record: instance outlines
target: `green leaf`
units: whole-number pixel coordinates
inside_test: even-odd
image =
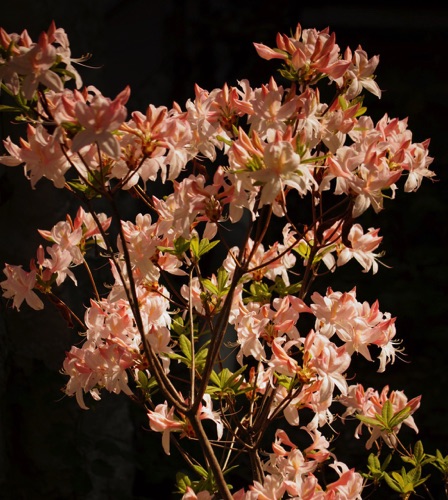
[[[282,374],[276,372],[275,374],[277,381],[278,384],[284,387],[289,391],[292,389],[296,381],[296,379],[292,377]]]
[[[199,238],[197,237],[193,237],[190,241],[190,250],[195,259],[198,260],[200,256],[199,253]]]
[[[388,486],[393,490],[398,493],[400,493],[402,492],[402,488],[400,484],[396,481],[387,473],[385,473],[384,476],[385,481]]]
[[[167,353],[166,356],[171,359],[176,360],[186,365],[187,366],[191,366],[191,360],[187,359],[186,357],[176,353]]]
[[[406,474],[407,479],[413,483],[417,482],[420,480],[421,474],[421,467],[416,467],[412,469]]]
[[[367,109],[367,107],[360,107],[356,113],[355,116],[357,118],[361,116],[366,113]]]
[[[150,399],[153,394],[157,392],[158,388],[157,380],[153,376],[148,379],[148,378],[145,372],[140,369],[137,376],[137,386],[143,393],[146,398]]]
[[[148,379],[145,373],[146,372],[144,372],[140,370],[138,373],[138,381],[140,385],[144,387],[147,385],[148,381]]]
[[[207,253],[217,245],[220,243],[220,240],[216,240],[211,242],[206,238],[205,238],[200,241],[199,248],[199,257],[203,257],[202,256]]]
[[[88,186],[82,182],[74,181],[67,181],[67,184],[73,189],[77,192],[82,194],[89,200],[97,198],[101,198],[101,195],[94,190],[89,186]]]
[[[228,291],[230,287],[228,286],[227,286],[229,275],[228,271],[225,268],[221,267],[218,270],[217,276],[217,280],[219,293],[220,296],[225,295]]]
[[[389,427],[391,430],[400,424],[409,417],[410,411],[411,413],[411,408],[407,406],[401,410],[396,413],[393,417],[389,419],[388,423]]]
[[[202,478],[206,479],[208,478],[208,474],[207,472],[202,466],[198,465],[194,465],[193,468]]]
[[[69,135],[69,136],[73,137],[84,128],[80,125],[74,122],[63,122],[61,125],[64,130],[66,130]]]
[[[302,282],[295,283],[287,286],[284,282],[282,278],[277,276],[274,286],[272,287],[272,291],[277,292],[280,297],[284,297],[288,295],[293,295],[297,294],[300,290],[302,286]]]
[[[217,296],[219,296],[219,289],[211,280],[207,279],[202,279],[201,282],[205,289],[206,289],[211,293]]]
[[[381,415],[383,420],[386,425],[389,425],[389,423],[394,414],[393,413],[393,408],[392,404],[388,399],[384,404],[383,406]]]
[[[211,384],[207,388],[207,392],[216,398],[226,396],[224,395],[235,396],[253,389],[250,387],[246,387],[242,390],[240,386],[244,383],[244,378],[241,376],[248,366],[242,366],[240,369],[233,373],[227,368],[225,368],[218,373],[214,370],[210,377]]]
[[[237,381],[239,382],[237,383],[241,383],[242,379],[239,377],[243,374],[247,367],[247,365],[244,365],[230,376],[228,379],[228,383],[233,383]]]
[[[368,458],[367,461],[370,470],[380,470],[380,462],[378,456],[373,453],[371,453]]]
[[[157,249],[162,252],[171,254],[176,256],[180,259],[182,259],[185,253],[190,247],[190,241],[182,237],[182,236],[174,240],[174,247],[157,246]]]
[[[181,335],[185,332],[186,328],[184,324],[183,318],[181,316],[177,316],[175,317],[174,317],[171,324],[171,328],[177,335]]]
[[[368,425],[379,427],[383,428],[384,427],[380,421],[377,418],[369,417],[362,415],[356,415],[356,419],[357,418],[362,422]]]
[[[293,250],[297,253],[303,258],[305,259],[309,258],[309,257],[311,250],[312,241],[308,242],[308,243],[302,240],[303,241],[300,241],[298,245],[293,248]]]
[[[338,100],[338,102],[342,110],[344,111],[349,108],[348,103],[348,102],[343,95],[339,95]]]
[[[179,346],[182,352],[185,356],[187,360],[191,361],[191,344],[190,340],[186,335],[182,334],[181,333],[178,340]]]
[[[411,464],[416,467],[418,466],[422,467],[425,465],[434,461],[434,457],[425,453],[424,451],[422,442],[419,440],[414,444],[413,452],[411,456],[402,456],[401,459],[405,462]]]
[[[176,475],[176,486],[179,493],[184,494],[185,494],[188,486],[192,487],[192,482],[188,475],[184,473],[180,472],[179,471]]]
[[[195,369],[201,374],[205,366],[206,360],[208,353],[208,349],[207,347],[210,342],[211,341],[207,341],[198,351],[195,355]]]
[[[242,300],[244,303],[257,302],[266,303],[270,301],[272,295],[270,290],[267,284],[263,282],[252,282],[250,286],[250,295]]]
[[[406,486],[405,485],[405,483],[406,473],[404,468],[402,468],[401,473],[397,472],[398,471],[393,471],[391,474],[396,483],[402,487]]]
[[[336,247],[336,245],[331,245],[329,246],[328,246],[324,249],[320,251],[316,255],[313,260],[314,265],[315,264],[320,262],[327,254],[333,252]]]
[[[392,459],[392,454],[389,454],[384,461],[382,465],[382,470],[385,471],[389,465]]]
[[[427,455],[428,459],[429,459],[431,464],[441,472],[444,476],[444,477],[448,478],[448,455],[444,457],[440,451],[436,449],[436,455]]]
[[[298,282],[293,284],[292,284],[287,287],[286,286],[285,292],[289,295],[295,295],[300,292],[300,291],[302,288],[302,282]]]
[[[213,370],[210,376],[210,382],[212,383],[219,388],[220,388],[220,378],[217,373]]]
[[[23,111],[20,107],[11,106],[7,105],[0,105],[0,112],[20,113]]]
[[[190,339],[185,335],[181,334],[178,339],[178,344],[181,351],[183,355],[175,353],[168,353],[167,356],[171,359],[176,360],[184,364],[190,369],[193,363],[192,352],[192,347]],[[195,352],[194,359],[194,363],[196,371],[202,372],[203,368],[204,368],[208,352],[208,348],[207,347],[210,342],[210,340],[203,344],[197,352]]]
[[[321,155],[317,157],[315,157],[304,159],[301,160],[301,164],[315,164],[324,160],[332,156],[330,153],[329,154]]]
[[[367,460],[367,467],[370,472],[366,474],[362,474],[365,478],[373,480],[376,485],[383,479],[388,466],[392,458],[392,454],[389,454],[384,461],[383,464],[380,463],[379,456],[371,452]]]
[[[216,138],[218,141],[222,142],[228,146],[232,146],[232,141],[220,135],[217,135]]]
[[[426,476],[427,477],[421,478],[422,467],[418,466],[409,471],[407,474],[408,484],[413,488],[409,491],[414,491],[417,487],[424,483],[428,478],[429,480],[430,475]]]
[[[421,478],[421,468],[422,467],[418,466],[411,469],[408,473],[403,466],[400,472],[396,471],[392,472],[391,475],[385,473],[384,478],[389,487],[402,495],[408,494],[414,492],[416,488],[422,484],[430,477],[429,475],[424,478]]]
[[[425,454],[424,451],[423,445],[420,439],[415,443],[413,451],[414,456],[419,463],[422,459],[423,459]]]
[[[190,240],[188,240],[181,236],[175,240],[174,241],[174,247],[176,254],[176,255],[181,256],[189,249],[190,245]]]

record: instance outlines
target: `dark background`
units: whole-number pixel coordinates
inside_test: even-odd
[[[378,297],[381,309],[397,317],[398,337],[403,339],[408,362],[398,361],[382,375],[365,373],[364,381],[380,390],[386,383],[412,397],[423,394],[422,406],[415,416],[426,451],[434,453],[437,447],[448,454],[447,383],[447,208],[447,116],[448,88],[446,73],[448,10],[426,2],[415,8],[403,7],[393,2],[374,2],[370,8],[355,6],[348,2],[319,2],[310,7],[303,2],[278,0],[274,2],[170,1],[24,1],[2,10],[1,23],[7,32],[20,32],[26,27],[34,39],[53,20],[69,34],[73,56],[91,52],[90,64],[100,69],[82,68],[83,83],[96,85],[106,96],[113,97],[129,83],[133,92],[127,109],[144,111],[149,103],[169,106],[176,100],[183,108],[186,100],[194,95],[194,82],[209,90],[248,77],[253,87],[265,83],[278,66],[257,57],[252,41],[274,45],[276,32],[288,33],[300,22],[303,28],[332,29],[342,50],[361,44],[370,56],[381,55],[376,78],[383,91],[383,99],[367,98],[368,113],[376,120],[386,112],[393,117],[408,118],[415,142],[431,138],[430,150],[438,181],[425,181],[417,194],[399,193],[380,215],[367,215],[365,224],[381,228],[386,265],[375,276],[361,274],[358,266],[350,266],[336,274],[334,288],[345,291],[357,284],[358,299],[371,301]],[[173,487],[175,457],[168,462],[160,447],[160,436],[147,432],[147,420],[123,397],[105,397],[88,411],[80,410],[74,400],[61,395],[64,378],[59,374],[65,351],[78,340],[50,306],[38,313],[24,305],[19,314],[2,303],[0,323],[0,499],[164,499]],[[74,204],[44,180],[32,191],[21,170],[0,166],[0,263],[23,264],[26,268],[40,241],[35,228],[47,229],[76,209]],[[17,137],[20,132],[2,115],[0,135]],[[347,445],[347,464],[358,466],[354,449],[362,447],[351,438]]]

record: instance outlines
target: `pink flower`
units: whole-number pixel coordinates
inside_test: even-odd
[[[181,500],[211,500],[214,498],[213,497],[209,492],[204,490],[199,492],[196,494],[193,489],[189,486],[187,486],[185,494],[183,495]]]
[[[377,257],[381,256],[373,252],[380,244],[383,238],[378,235],[379,229],[368,228],[368,232],[364,234],[362,226],[358,224],[354,224],[350,230],[348,235],[348,239],[351,243],[351,247],[345,246],[339,253],[337,261],[337,266],[341,266],[345,264],[353,258],[360,263],[363,268],[363,272],[368,272],[371,268],[374,275],[378,269]]]
[[[248,87],[246,90],[246,96],[240,90],[235,87],[230,87],[230,89],[226,83],[223,87],[216,95],[215,98],[210,107],[217,110],[217,118],[221,125],[226,130],[231,130],[238,117],[242,117],[246,114],[253,114],[253,109],[252,104],[246,100],[251,95],[251,91],[247,81],[242,83]]]
[[[251,125],[251,129],[259,134],[262,139],[272,141],[277,131],[284,133],[287,128],[286,121],[292,117],[297,111],[298,107],[302,104],[302,99],[296,96],[285,98],[285,91],[282,86],[278,86],[275,80],[271,77],[268,84],[254,90],[251,100],[251,104],[253,111],[248,118],[248,121]]]
[[[71,396],[75,395],[79,406],[84,409],[88,409],[84,402],[83,393],[89,392],[95,400],[100,400],[100,389],[104,388],[111,393],[118,394],[122,391],[129,396],[133,394],[128,385],[128,379],[127,370],[135,364],[134,353],[126,347],[107,339],[96,346],[86,342],[80,349],[74,346],[67,352],[63,365],[63,372],[70,377],[64,391],[67,395]]]
[[[53,275],[53,273],[57,275],[56,279],[56,283],[58,286],[65,280],[67,276],[71,278],[74,283],[77,284],[77,280],[72,272],[69,268],[72,262],[72,257],[71,253],[67,250],[62,249],[59,245],[56,244],[51,247],[47,247],[47,251],[50,255],[50,259],[45,259],[42,267],[46,267]]]
[[[434,159],[428,155],[429,139],[420,144],[412,144],[409,149],[407,155],[407,161],[403,166],[404,170],[408,172],[408,176],[405,183],[404,190],[406,192],[412,192],[417,190],[420,186],[423,178],[431,178],[435,176],[435,173],[428,168]]]
[[[344,60],[350,62],[346,72],[343,77],[335,80],[339,86],[346,85],[347,89],[345,96],[348,100],[352,100],[360,94],[364,88],[379,98],[381,98],[381,91],[374,78],[373,74],[379,62],[379,56],[375,56],[369,59],[366,52],[360,46],[352,53],[351,49],[347,47],[344,56]]]
[[[380,370],[383,371],[387,361],[393,362],[395,358],[395,350],[392,340],[395,335],[395,318],[391,317],[390,313],[382,313],[376,300],[371,306],[367,302],[361,303],[356,300],[356,289],[348,293],[334,292],[329,288],[325,297],[316,292],[311,296],[314,303],[310,306],[316,316],[316,329],[325,337],[330,338],[335,334],[344,342],[347,353],[351,356],[354,352],[358,352],[371,362],[372,360],[369,350],[369,345],[374,345],[386,350],[380,354]]]
[[[103,96],[98,92],[93,96],[89,102],[81,101],[76,102],[74,110],[76,117],[83,128],[81,132],[77,133],[73,140],[71,150],[77,152],[84,147],[94,143],[97,144],[101,151],[113,158],[118,159],[120,155],[120,146],[116,136],[112,133],[117,130],[126,118],[127,111],[124,105],[128,101],[130,94],[130,88],[126,87],[113,101]]]
[[[292,72],[296,72],[299,77],[301,82],[313,83],[317,82],[321,75],[325,74],[334,79],[340,78],[345,72],[349,66],[350,62],[340,58],[340,52],[339,47],[335,42],[335,37],[334,32],[330,34],[328,28],[321,31],[313,29],[302,30],[299,23],[293,36],[289,37],[285,35],[278,34],[276,39],[277,45],[277,49],[272,49],[262,44],[254,43],[255,47],[261,58],[268,59],[278,58],[286,61]]]
[[[0,284],[3,289],[3,296],[7,298],[13,298],[13,307],[19,310],[22,303],[25,300],[30,307],[36,310],[43,309],[44,305],[42,302],[33,290],[36,285],[36,271],[34,270],[27,272],[22,269],[22,266],[16,266],[5,264],[4,272],[7,278],[5,281],[0,282]]]
[[[147,411],[151,429],[157,432],[162,432],[162,445],[164,450],[167,455],[170,455],[170,432],[183,432],[186,423],[174,417],[174,407],[168,409],[167,402],[157,405],[154,411],[151,410]]]
[[[272,500],[282,498],[286,490],[286,486],[282,477],[278,475],[266,475],[263,484],[259,483],[258,481],[254,481],[253,485],[250,486],[250,490],[254,496],[249,496],[250,499],[263,500]]]
[[[218,134],[229,139],[227,132],[223,130],[219,122],[219,112],[216,108],[215,100],[222,91],[218,88],[210,92],[200,87],[196,83],[195,88],[195,100],[189,99],[186,104],[187,114],[187,119],[190,125],[192,133],[192,145],[196,151],[198,151],[207,158],[213,161],[216,159],[216,149],[223,149],[223,143],[217,139]]]
[[[311,171],[308,167],[301,165],[301,159],[299,155],[295,153],[290,142],[284,141],[280,141],[265,146],[263,154],[264,166],[260,169],[252,173],[251,176],[256,182],[262,184],[262,190],[260,202],[260,206],[267,204],[272,204],[275,199],[286,186],[294,187],[302,197],[310,190],[314,183]]]
[[[75,77],[77,89],[82,85],[81,79],[71,62],[79,62],[85,58],[76,60],[71,58],[68,38],[63,29],[59,28],[52,22],[47,32],[42,32],[37,43],[33,42],[26,29],[19,35],[15,33],[9,34],[0,28],[0,43],[6,55],[6,61],[1,60],[0,71],[0,79],[16,96],[19,92],[21,84],[24,96],[28,100],[32,99],[39,85],[43,86],[54,91],[62,91],[64,82]],[[64,65],[66,71],[63,75],[54,70],[57,65],[61,69],[60,62]]]
[[[168,409],[167,402],[156,406],[155,410],[149,410],[148,414],[151,430],[158,432],[162,432],[162,443],[165,454],[170,455],[170,432],[180,432],[182,436],[194,436],[194,432],[191,425],[186,417],[179,418],[174,415],[174,407]],[[203,398],[205,406],[201,403],[198,409],[198,415],[201,420],[210,419],[216,423],[217,427],[217,440],[221,439],[223,432],[223,424],[218,414],[212,410],[212,404],[210,394],[205,394]]]
[[[236,320],[235,327],[238,337],[238,342],[240,345],[240,350],[237,356],[238,363],[243,364],[243,356],[252,356],[257,360],[265,359],[266,355],[265,350],[261,341],[265,328],[269,324],[269,319],[264,317],[255,310],[257,306],[248,304],[248,307],[241,306],[240,315]]]
[[[363,479],[361,474],[357,473],[354,468],[350,469],[343,463],[338,461],[333,462],[330,466],[335,469],[340,476],[338,480],[326,486],[326,490],[325,499],[331,500],[340,498],[346,500],[361,500],[362,498],[361,494],[363,490]]]
[[[83,255],[79,247],[82,237],[82,231],[81,227],[75,228],[67,221],[61,221],[56,223],[50,231],[44,230],[39,230],[39,234],[46,239],[54,243],[59,247],[60,251],[67,251],[70,253],[75,264],[79,264],[83,262]]]
[[[347,383],[344,374],[350,365],[351,359],[350,355],[346,351],[345,346],[338,347],[324,336],[311,331],[306,340],[305,345],[306,352],[310,354],[307,366],[316,372],[322,382],[319,392],[320,401],[328,401],[328,407],[332,403],[335,386],[343,394],[347,394]]]
[[[70,169],[70,164],[62,152],[59,139],[57,135],[50,135],[43,126],[39,125],[35,128],[28,124],[27,133],[28,142],[20,138],[20,147],[16,145],[8,138],[4,141],[5,150],[12,156],[0,156],[0,162],[9,166],[15,166],[25,162],[25,172],[28,173],[33,190],[36,184],[43,176],[52,181],[56,188],[63,188],[65,184],[65,173]]]
[[[392,448],[396,446],[396,435],[399,431],[403,423],[417,432],[419,432],[412,415],[420,406],[421,395],[408,401],[403,391],[393,391],[388,395],[389,391],[389,387],[385,386],[380,394],[372,388],[365,389],[361,384],[350,386],[346,396],[342,396],[337,400],[347,408],[342,417],[342,419],[349,415],[357,414],[365,417],[375,418],[377,414],[381,415],[384,404],[388,401],[392,405],[393,414],[397,413],[405,408],[409,408],[409,414],[405,420],[394,428],[392,433],[383,430],[379,425],[367,424],[361,421],[357,427],[355,433],[355,437],[359,439],[363,426],[367,426],[370,436],[366,444],[366,448],[370,449],[373,443],[380,438],[384,440],[387,445]]]
[[[131,259],[132,265],[136,267],[142,275],[149,280],[158,281],[159,275],[159,271],[156,267],[152,259],[157,253],[157,247],[160,243],[157,233],[157,228],[155,223],[153,225],[150,214],[138,214],[136,217],[136,224],[129,221],[123,221],[122,224],[125,240]],[[120,250],[124,247],[120,239],[118,243]]]
[[[40,83],[51,90],[58,91],[63,91],[63,83],[61,79],[51,68],[55,64],[57,56],[57,52],[55,47],[49,43],[48,34],[42,33],[39,38],[38,42],[32,46],[29,50],[25,51],[20,56],[14,57],[11,63],[11,69],[24,76],[23,87],[24,95],[26,99],[31,100]]]
[[[99,247],[106,248],[106,244],[101,231],[99,227],[98,227],[92,214],[84,211],[82,207],[80,207],[77,212],[76,216],[73,223],[73,229],[76,231],[80,226],[82,229],[83,240],[86,241],[92,238]],[[101,226],[101,228],[105,233],[110,226],[112,218],[103,213],[97,213],[96,216]]]
[[[47,32],[49,38],[49,42],[56,45],[56,52],[58,57],[66,67],[65,69],[69,72],[69,75],[65,74],[63,78],[65,81],[74,78],[76,86],[79,89],[82,85],[81,77],[75,68],[72,63],[77,63],[82,62],[89,58],[89,55],[74,59],[71,56],[70,46],[68,37],[64,29],[60,28],[57,28],[53,20]]]
[[[312,444],[307,447],[303,451],[307,459],[316,461],[321,463],[328,459],[331,456],[335,456],[327,449],[330,447],[330,443],[324,435],[315,427],[308,425],[308,426],[300,427],[305,430],[313,440]]]
[[[270,361],[269,360],[269,365],[277,372],[288,376],[293,377],[298,373],[301,368],[296,360],[289,356],[287,352],[291,346],[297,344],[297,342],[291,341],[286,343],[284,347],[280,345],[286,340],[281,337],[279,338],[275,338],[271,344],[272,351],[273,355]]]

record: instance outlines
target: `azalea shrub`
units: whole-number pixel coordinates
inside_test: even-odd
[[[386,209],[399,188],[410,194],[435,175],[430,168],[429,140],[415,141],[405,119],[384,116],[375,123],[363,102],[365,93],[382,96],[375,74],[380,57],[369,57],[361,47],[341,51],[331,30],[302,29],[299,23],[292,35],[278,34],[274,48],[255,42],[255,52],[280,70],[255,89],[247,79],[209,91],[195,85],[194,96],[183,105],[153,106],[128,113],[129,86],[112,99],[84,83],[76,67],[85,60],[72,57],[66,32],[53,24],[34,42],[25,29],[21,34],[0,32],[0,86],[10,101],[0,109],[25,126],[19,144],[6,137],[0,163],[12,167],[21,165],[34,190],[46,181],[80,201],[78,210],[50,228],[38,228],[43,241],[30,263],[7,263],[4,269],[3,296],[10,307],[56,308],[81,337],[63,359],[64,393],[86,410],[99,401],[104,391],[129,396],[147,416],[147,428],[158,434],[166,456],[175,453],[184,459],[189,472],[178,472],[176,489],[182,499],[360,499],[379,491],[382,499],[390,491],[402,498],[429,493],[425,482],[433,472],[446,484],[448,460],[439,449],[432,455],[424,451],[422,441],[402,442],[400,432],[403,427],[419,432],[414,417],[422,398],[391,387],[368,387],[351,372],[353,358],[360,358],[372,371],[383,372],[400,358],[403,348],[397,336],[395,317],[377,302],[365,302],[354,289],[319,291],[318,282],[325,275],[326,283],[350,261],[358,263],[361,272],[376,274],[382,257],[380,228],[363,227],[363,213]],[[333,427],[343,423],[366,452],[366,463],[345,463]],[[89,279],[91,289],[82,318],[60,296],[68,280],[76,285],[81,274]],[[129,195],[142,207],[134,220],[122,220],[122,199]],[[111,270],[105,287],[90,262],[93,255]]]

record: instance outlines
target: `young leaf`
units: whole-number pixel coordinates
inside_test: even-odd
[[[390,429],[392,429],[402,423],[409,415],[411,411],[411,409],[408,405],[401,410],[396,413],[393,417],[389,419],[388,424]]]
[[[211,280],[207,279],[202,279],[201,282],[205,289],[206,289],[211,293],[214,295],[219,296],[219,288],[214,284],[213,284]]]
[[[392,404],[388,399],[384,404],[382,410],[381,416],[383,421],[386,425],[386,426],[390,427],[389,423],[393,416],[393,408]]]
[[[379,420],[378,418],[363,416],[365,415],[359,415],[359,414],[355,416],[362,422],[368,425],[369,425],[377,427],[384,428],[383,424]]]
[[[217,245],[220,243],[220,240],[216,240],[211,242],[206,238],[205,238],[200,241],[199,248],[199,257],[201,257],[205,254],[207,253]]]

